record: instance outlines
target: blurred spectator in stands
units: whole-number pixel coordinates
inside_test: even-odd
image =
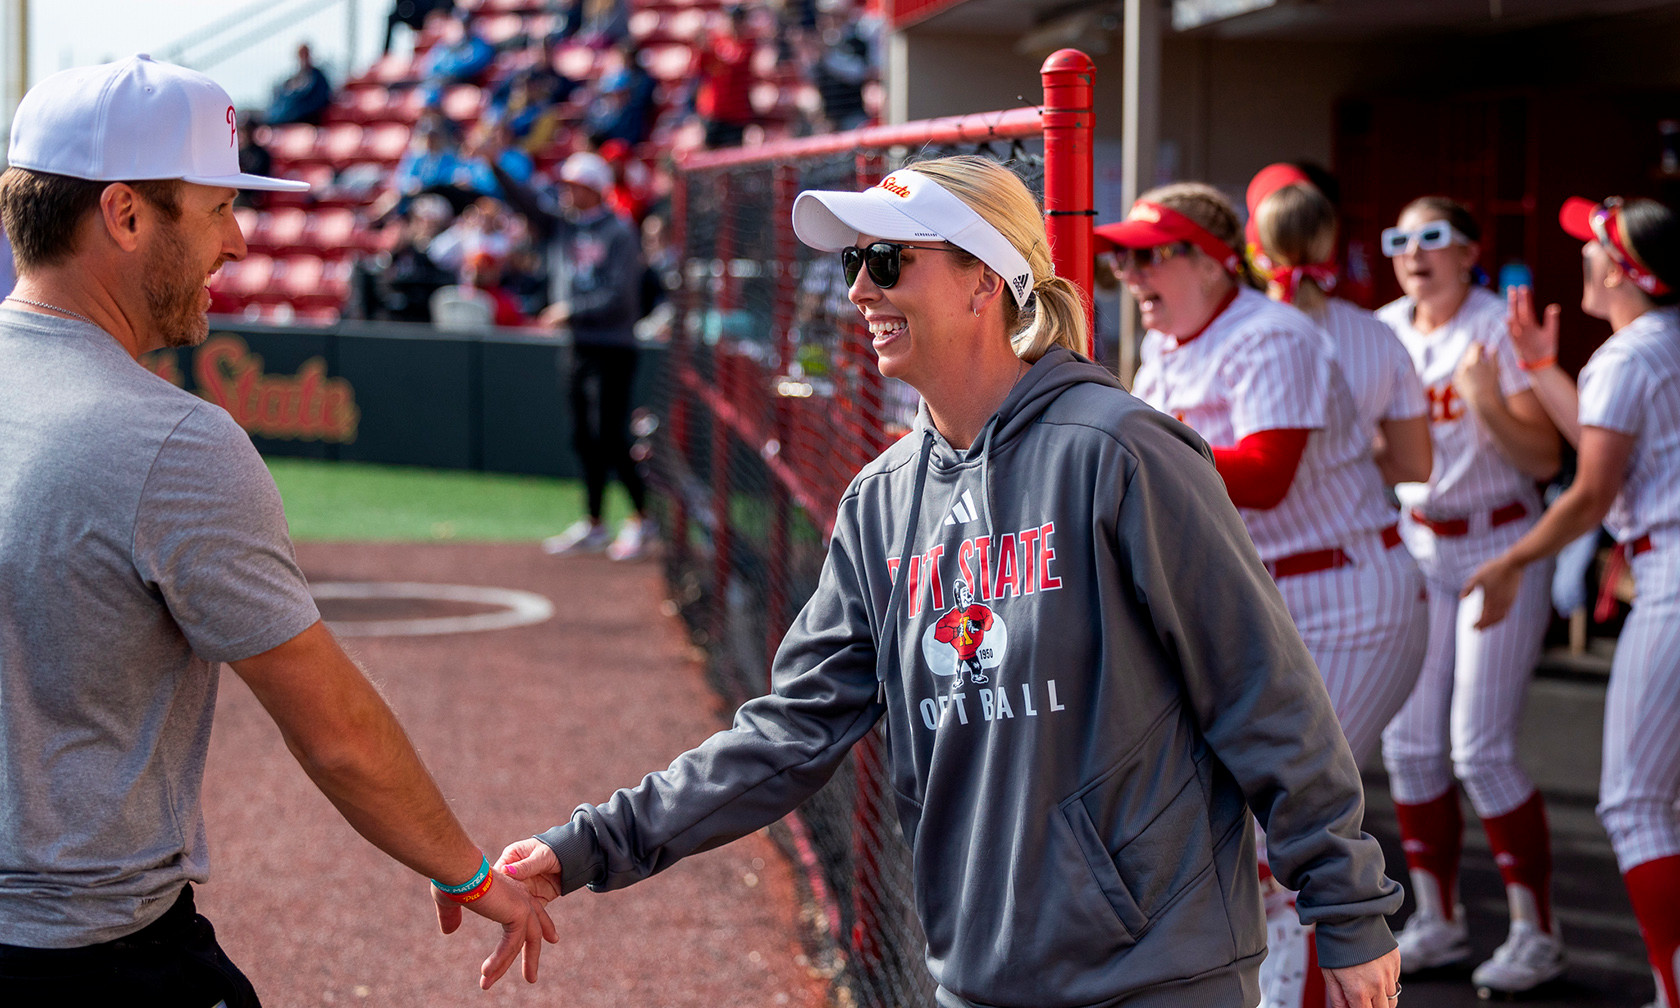
[[[346,317],[378,320],[430,323],[429,299],[435,291],[453,282],[452,275],[432,261],[427,248],[450,213],[447,202],[436,196],[424,196],[416,199],[410,212],[394,217],[387,227],[396,233],[389,250],[357,261],[351,270],[351,302],[346,309]]]
[[[606,203],[614,211],[639,227],[648,213],[649,199],[645,184],[645,168],[632,157],[629,146],[619,139],[612,139],[602,145],[598,152],[612,169],[613,183],[606,195]]]
[[[443,20],[439,41],[426,52],[420,67],[422,101],[428,107],[437,107],[446,88],[457,84],[477,83],[493,63],[496,53],[495,48],[473,31],[468,12],[461,11]]]
[[[489,296],[495,305],[492,321],[494,325],[504,327],[515,327],[529,324],[531,320],[526,314],[514,294],[503,285],[502,272],[502,260],[490,252],[482,249],[469,254],[462,270],[462,283]]]
[[[388,17],[386,31],[381,54],[388,54],[391,48],[395,27],[399,24],[407,25],[416,35],[424,28],[427,17],[434,11],[452,12],[454,0],[396,0]]]
[[[641,63],[634,44],[628,43],[615,48],[605,59],[597,94],[585,110],[583,128],[592,145],[599,148],[611,141],[619,140],[631,148],[643,143],[649,136],[655,111],[656,81]]]
[[[501,201],[487,196],[475,201],[430,241],[427,251],[432,261],[442,268],[463,277],[467,262],[475,254],[483,252],[500,261],[505,260],[524,238],[525,226],[512,215]]]
[[[510,71],[491,88],[487,114],[508,124],[513,132],[519,147],[533,156],[545,150],[554,142],[562,123],[560,106],[571,98],[580,85],[555,69],[551,45],[543,39],[531,39],[519,53]]]
[[[745,6],[732,6],[723,11],[703,44],[696,48],[690,73],[693,84],[692,106],[705,128],[705,145],[709,148],[738,146],[754,115],[749,93],[755,80],[751,64],[755,45],[745,34],[749,15]]]
[[[272,174],[272,156],[265,146],[256,138],[256,127],[261,124],[249,113],[240,113],[236,119],[237,153],[240,172],[267,176]],[[238,205],[256,208],[267,204],[267,193],[262,190],[238,190],[234,203]]]
[[[314,65],[310,48],[307,44],[300,44],[296,52],[298,66],[294,73],[276,86],[266,117],[267,122],[276,126],[297,123],[319,125],[333,96],[332,88],[324,73]]]
[[[861,29],[851,0],[824,0],[819,18],[820,39],[819,56],[811,70],[812,81],[821,97],[824,116],[831,131],[844,131],[857,128],[867,123],[870,117],[865,100],[865,88],[874,75],[875,69],[869,40]]]
[[[444,197],[457,214],[480,195],[471,187],[471,176],[466,164],[453,148],[446,129],[424,121],[416,128],[408,151],[404,153],[392,175],[389,188],[377,198],[369,209],[370,220],[378,224],[394,213],[399,214],[406,212],[413,198],[422,193],[435,193]]]
[[[560,207],[550,210],[534,192],[503,177],[501,182],[533,233],[547,244],[550,302],[538,318],[545,328],[570,330],[571,344],[568,391],[573,413],[574,443],[585,474],[587,518],[543,542],[551,554],[605,550],[614,560],[640,557],[645,545],[645,486],[630,452],[629,420],[632,388],[638,355],[634,326],[640,314],[643,268],[640,238],[635,228],[606,205],[605,198],[613,183],[611,168],[597,153],[577,152],[562,164],[560,175],[565,191]],[[634,513],[613,538],[604,524],[604,500],[609,476],[615,472],[629,495]]]
[[[584,0],[548,0],[546,7],[551,16],[552,25],[547,40],[551,46],[557,46],[571,40],[581,30],[584,20]]]
[[[584,6],[585,16],[583,26],[576,36],[577,41],[597,51],[604,51],[615,47],[630,38],[629,20],[630,16],[628,0],[585,0]]]
[[[773,0],[771,6],[776,10],[778,26],[778,42],[786,47],[780,50],[780,57],[785,60],[793,56],[793,50],[802,41],[817,34],[818,18],[818,0]]]
[[[536,168],[531,156],[517,145],[513,131],[508,124],[488,118],[480,121],[473,131],[462,154],[466,175],[466,183],[475,193],[505,200],[505,195],[497,178],[490,168],[489,159],[493,156],[504,173],[521,184],[529,184]]]

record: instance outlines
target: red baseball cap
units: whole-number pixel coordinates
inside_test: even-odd
[[[1617,196],[1599,203],[1580,197],[1571,197],[1564,202],[1559,212],[1559,223],[1563,230],[1576,239],[1587,242],[1597,242],[1604,247],[1618,267],[1646,294],[1656,296],[1667,294],[1671,288],[1653,273],[1638,255],[1627,235],[1622,217],[1622,200]]]
[[[1179,242],[1189,242],[1202,250],[1231,273],[1237,273],[1241,259],[1235,250],[1189,217],[1161,204],[1138,199],[1125,220],[1096,227],[1093,232],[1100,250],[1111,250],[1115,248],[1147,248]]]

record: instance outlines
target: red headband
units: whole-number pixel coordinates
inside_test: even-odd
[[[1238,272],[1241,261],[1237,251],[1190,218],[1161,204],[1140,200],[1134,204],[1125,221],[1096,227],[1093,234],[1115,246],[1126,248],[1149,248],[1185,240],[1200,249],[1233,275]]]

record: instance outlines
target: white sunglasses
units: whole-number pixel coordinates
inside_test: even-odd
[[[1386,228],[1381,234],[1381,248],[1384,255],[1392,258],[1404,253],[1415,243],[1419,251],[1430,251],[1440,249],[1455,243],[1469,244],[1469,239],[1446,221],[1432,221],[1415,230],[1408,231],[1397,227]]]

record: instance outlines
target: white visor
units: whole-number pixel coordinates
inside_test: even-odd
[[[853,245],[860,234],[888,241],[946,241],[972,254],[1005,279],[1019,307],[1024,305],[1034,286],[1034,274],[1024,257],[1000,232],[963,201],[926,176],[908,168],[888,175],[877,185],[862,192],[808,190],[800,193],[793,206],[793,226],[799,240],[823,252],[836,252]]]

